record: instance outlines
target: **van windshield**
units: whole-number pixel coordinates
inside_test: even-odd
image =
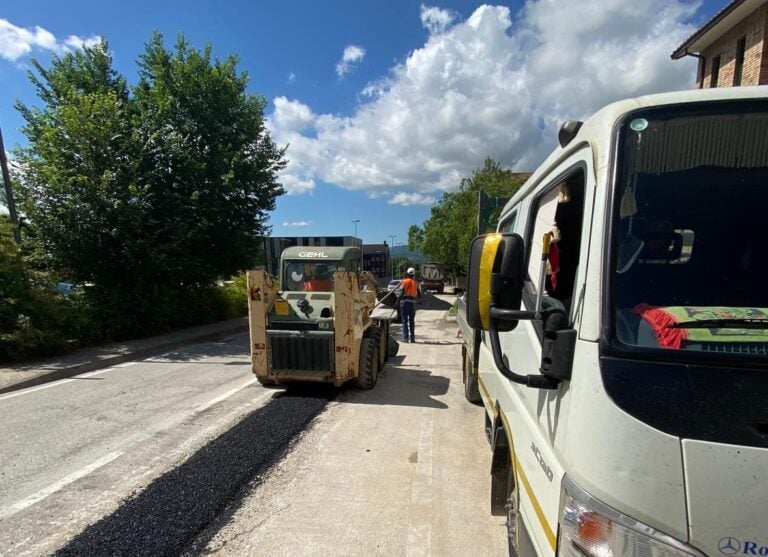
[[[768,260],[766,248],[766,211],[768,207],[768,105],[758,102],[742,102],[709,106],[671,107],[635,113],[627,121],[620,135],[619,167],[614,218],[614,245],[613,288],[615,337],[621,344],[636,347],[765,356],[768,352]]]

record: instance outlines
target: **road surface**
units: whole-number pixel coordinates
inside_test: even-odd
[[[247,337],[239,336],[223,342],[195,345],[159,356],[0,396],[0,419],[2,423],[0,463],[0,555],[167,554],[290,555],[431,555],[506,554],[504,519],[488,515],[490,453],[482,431],[482,409],[464,402],[461,382],[460,347],[454,324],[444,319],[449,297],[435,298],[417,315],[417,344],[402,344],[400,354],[388,364],[373,391],[322,388],[262,389],[250,375]]]

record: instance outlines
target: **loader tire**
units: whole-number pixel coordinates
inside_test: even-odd
[[[257,380],[262,386],[267,387],[276,387],[280,385],[277,381],[257,376]]]
[[[371,328],[368,338],[371,340],[374,347],[374,351],[376,358],[378,362],[378,368],[380,371],[383,365],[386,360],[386,352],[385,347],[382,346],[381,337],[382,339],[382,330],[378,328]]]
[[[399,344],[393,335],[388,335],[388,358],[391,358],[397,356],[399,349]]]
[[[370,338],[363,338],[361,342],[360,351],[359,374],[353,381],[354,386],[359,389],[368,390],[372,389],[376,383],[378,372],[378,359],[376,356],[375,348]]]

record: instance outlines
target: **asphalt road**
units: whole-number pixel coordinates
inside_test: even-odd
[[[404,344],[382,372],[378,385],[371,392],[314,386],[264,390],[251,376],[246,335],[222,342],[194,345],[140,362],[110,368],[0,396],[0,555],[329,555],[435,555],[506,554],[504,519],[488,514],[490,452],[482,432],[483,409],[464,401],[456,324],[444,318],[453,298],[427,296],[417,316],[416,344]]]
[[[75,554],[111,554],[154,555],[179,553],[226,505],[244,482],[252,481],[260,471],[281,455],[292,438],[325,406],[335,391],[313,392],[309,397],[300,391],[285,392],[261,388],[250,373],[247,336],[241,335],[227,341],[196,345],[155,357],[0,396],[0,554],[6,555]]]

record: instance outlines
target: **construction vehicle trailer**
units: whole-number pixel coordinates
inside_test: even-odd
[[[438,293],[443,293],[444,289],[444,268],[443,264],[430,262],[431,263],[426,263],[421,266],[422,289],[425,291],[434,291]]]
[[[351,381],[357,388],[370,389],[375,385],[379,371],[388,357],[396,351],[397,344],[389,335],[391,309],[379,308],[375,289],[360,288],[361,249],[354,247],[302,247],[287,248],[280,257],[279,285],[265,270],[250,270],[247,275],[252,368],[260,384],[271,385],[287,382],[320,382],[341,385]]]

